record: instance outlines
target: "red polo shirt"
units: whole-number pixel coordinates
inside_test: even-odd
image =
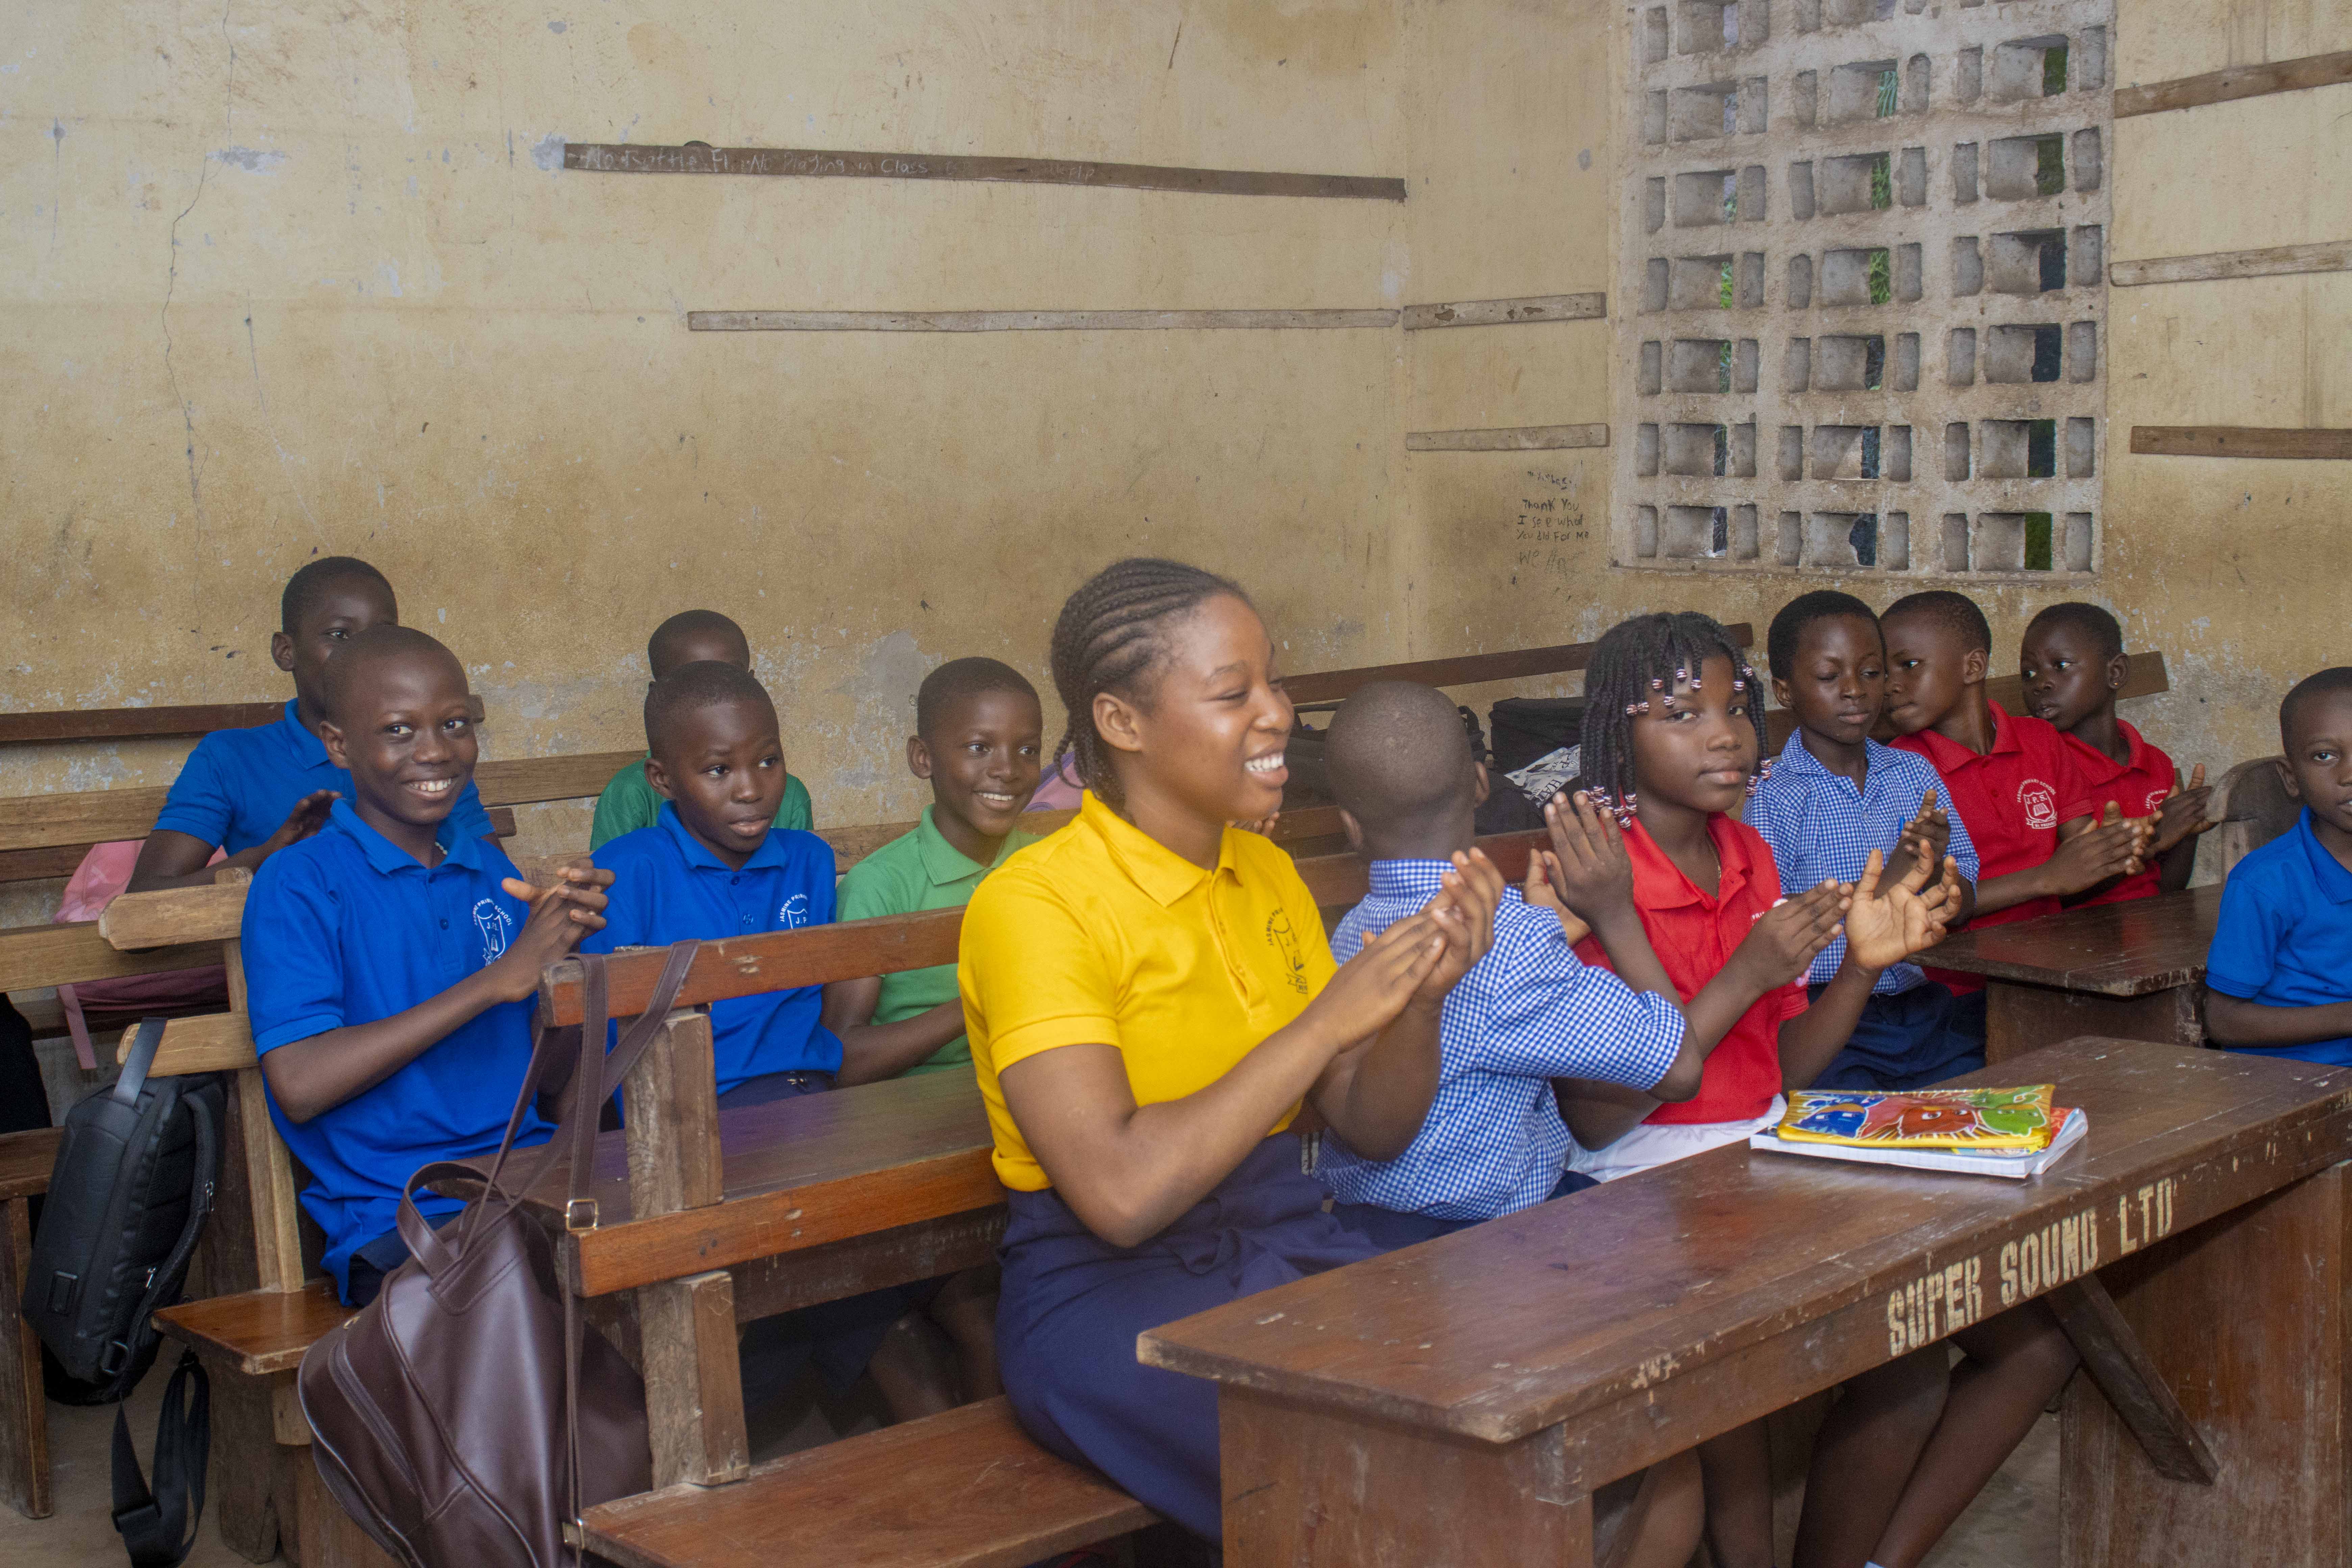
[[[2089,787],[2074,747],[2048,722],[2030,716],[2007,714],[1997,703],[1988,703],[1996,727],[1992,749],[1980,755],[1931,730],[1899,737],[1892,744],[1926,757],[1940,773],[1979,856],[1981,881],[2041,866],[2055,851],[2060,824],[2090,812]],[[1972,920],[1970,929],[2010,923],[2057,911],[2062,900],[2053,897],[2029,900]],[[1924,966],[1931,978],[1961,994],[1983,988],[1982,977]]]
[[[2178,769],[2166,752],[2147,742],[2133,725],[2118,720],[2118,731],[2129,746],[2129,755],[2123,763],[2070,734],[2063,737],[2081,772],[2086,788],[2088,808],[2101,815],[2112,801],[2126,817],[2144,817],[2157,814],[2174,785]],[[2152,861],[2143,870],[2084,903],[2104,904],[2153,897],[2160,893],[2161,867]]]
[[[1772,852],[1759,833],[1727,815],[1711,816],[1707,829],[1722,867],[1717,891],[1711,897],[1694,884],[1655,844],[1637,819],[1623,834],[1633,868],[1634,900],[1657,957],[1685,1006],[1726,964],[1759,917],[1780,900],[1780,884]],[[1780,1025],[1807,1009],[1808,991],[1793,981],[1769,991],[1745,1012],[1707,1058],[1699,1092],[1690,1100],[1663,1105],[1646,1120],[1654,1123],[1707,1123],[1759,1118],[1781,1089],[1778,1037]],[[1575,949],[1584,963],[1607,966],[1609,962],[1597,939],[1588,936]]]

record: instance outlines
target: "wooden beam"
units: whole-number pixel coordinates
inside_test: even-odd
[[[1404,442],[1407,451],[1475,452],[1604,447],[1608,445],[1609,426],[1604,423],[1407,433]]]
[[[255,727],[275,721],[283,710],[283,700],[264,702],[44,711],[0,714],[0,745],[203,735],[217,730]]]
[[[258,1065],[248,1017],[236,1013],[224,1013],[168,1019],[150,1075],[156,1077],[184,1076],[211,1071],[236,1071]],[[118,1064],[126,1060],[137,1028],[135,1024],[122,1031],[114,1057]]]
[[[164,948],[135,952],[118,952],[100,934],[96,922],[72,922],[0,930],[0,992],[27,990],[60,984],[216,964],[222,960],[216,943]]]
[[[1438,687],[1457,687],[1572,672],[1586,668],[1596,643],[1578,643],[1295,675],[1286,678],[1286,690],[1297,702],[1318,702],[1343,699],[1365,685],[1379,681],[1403,680]],[[1738,623],[1725,628],[1734,642],[1744,648],[1752,643],[1753,628],[1749,623]]]
[[[2051,1290],[2047,1300],[2061,1326],[2083,1358],[2084,1366],[2126,1426],[2135,1435],[2156,1470],[2170,1480],[2212,1486],[2220,1469],[2214,1456],[2095,1272]]]
[[[507,805],[595,797],[625,765],[640,761],[644,754],[642,749],[478,763],[473,779],[486,805]]]
[[[2195,76],[2119,89],[2113,97],[2112,117],[2118,120],[2151,113],[2209,105],[2275,93],[2352,81],[2352,49],[2281,61],[2230,68]]]
[[[1244,309],[1236,310],[977,310],[954,311],[704,310],[688,312],[688,328],[695,331],[920,331],[972,332],[1019,331],[1258,330],[1387,329],[1397,325],[1398,311],[1384,310],[1293,309]]]
[[[2109,281],[2117,288],[2153,284],[2230,279],[2352,269],[2352,241],[2332,242],[2114,262],[2109,267]]]
[[[248,883],[228,882],[118,895],[102,911],[97,923],[100,934],[117,949],[132,951],[172,944],[230,940],[238,936]]]
[[[895,973],[954,962],[963,908],[951,909],[704,942],[693,969],[672,1004],[681,1009],[737,996]],[[614,1018],[634,1016],[646,1007],[667,957],[666,948],[613,954],[608,965],[609,1009]],[[541,1015],[555,1025],[578,1024],[583,1018],[579,964],[568,960],[548,969],[541,986]]]
[[[1405,306],[1402,324],[1406,331],[1602,319],[1606,316],[1606,292],[1593,292],[1434,304]]]
[[[2187,457],[2294,459],[2352,459],[2352,429],[2284,428],[2220,426],[2134,426],[2131,431],[2130,450],[2134,455],[2164,455]]]
[[[855,178],[1058,184],[1190,194],[1404,201],[1407,186],[1402,178],[1210,169],[1070,160],[827,150],[709,146],[699,142],[676,146],[581,142],[564,145],[564,167],[571,171],[635,174],[712,174],[814,178]]]

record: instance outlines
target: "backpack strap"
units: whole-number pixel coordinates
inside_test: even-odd
[[[139,1021],[130,1051],[112,1090],[112,1100],[126,1107],[134,1107],[150,1072],[163,1035],[166,1020],[159,1016],[147,1016]]]
[[[194,1547],[204,1506],[210,1429],[208,1374],[193,1350],[184,1352],[167,1385],[159,1418],[153,1455],[153,1492],[150,1492],[132,1446],[124,1406],[119,1405],[112,1447],[112,1518],[134,1568],[177,1568]]]

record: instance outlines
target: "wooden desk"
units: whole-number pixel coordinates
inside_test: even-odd
[[[2132,902],[2081,908],[2026,921],[1959,932],[1922,957],[1935,967],[1981,974],[1988,982],[1988,1063],[1997,1063],[2047,1044],[2085,1034],[2194,1046],[2205,1043],[2200,998],[2208,952],[2217,926],[2222,888],[2217,884]]]
[[[2091,1117],[2086,1144],[2035,1182],[1906,1173],[1724,1148],[1394,1254],[1270,1290],[1141,1336],[1144,1362],[1219,1381],[1227,1562],[1232,1565],[1591,1563],[1594,1489],[2034,1296],[2048,1295],[2076,1336],[2077,1308],[2126,1328],[2116,1345],[2171,1390],[2221,1467],[2216,1485],[2165,1479],[2089,1379],[2076,1379],[2065,1407],[2064,1560],[2070,1568],[2149,1562],[2341,1563],[2352,1548],[2352,1489],[2345,1429],[2347,1165],[2352,1148],[2352,1072],[2179,1047],[2078,1038],[1980,1077],[2051,1082]],[[2142,1415],[2176,1471],[2196,1441]],[[2104,1384],[2118,1362],[2091,1357]]]

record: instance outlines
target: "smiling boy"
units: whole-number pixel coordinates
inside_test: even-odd
[[[2294,828],[2247,855],[2230,874],[2209,959],[2205,997],[2206,1026],[2214,1042],[2230,1047],[2335,1065],[2352,1064],[2352,668],[2336,667],[2310,676],[2290,690],[2279,710],[2286,788],[2305,807]]]
[[[477,752],[465,672],[450,652],[423,632],[382,623],[353,635],[327,667],[320,739],[333,765],[349,773],[351,797],[333,801],[321,829],[268,858],[255,877],[240,928],[252,1026],[274,1121],[312,1178],[300,1201],[327,1234],[324,1263],[346,1302],[363,1305],[408,1253],[394,1226],[401,1194],[412,1173],[430,1161],[477,1157],[497,1149],[531,1056],[533,997],[541,970],[601,923],[601,879],[584,870],[551,892],[532,889],[497,844],[458,827],[454,810],[468,791]],[[457,1201],[422,1192],[415,1199],[428,1219],[457,1211]],[[526,1107],[518,1142],[541,1142],[551,1129]]]
[[[2185,789],[2171,758],[2116,713],[2116,699],[2129,673],[2119,625],[2109,612],[2089,603],[2067,602],[2047,606],[2032,619],[2021,642],[2021,676],[2027,707],[2065,736],[2087,783],[2094,809],[2113,803],[2123,816],[2156,819],[2149,865],[2081,900],[2095,904],[2139,899],[2188,887],[2211,792],[2199,764]]]
[[[946,662],[922,680],[916,700],[916,733],[906,742],[908,770],[930,784],[933,797],[916,829],[866,856],[848,871],[840,888],[840,918],[856,920],[963,906],[983,878],[1040,836],[1016,826],[1040,781],[1043,721],[1040,702],[1032,684],[1010,667],[991,658],[967,658]],[[842,984],[828,991],[826,1022],[846,1042],[896,1056],[914,1049],[925,1052],[907,1071],[969,1070],[971,1060],[954,963]]]

